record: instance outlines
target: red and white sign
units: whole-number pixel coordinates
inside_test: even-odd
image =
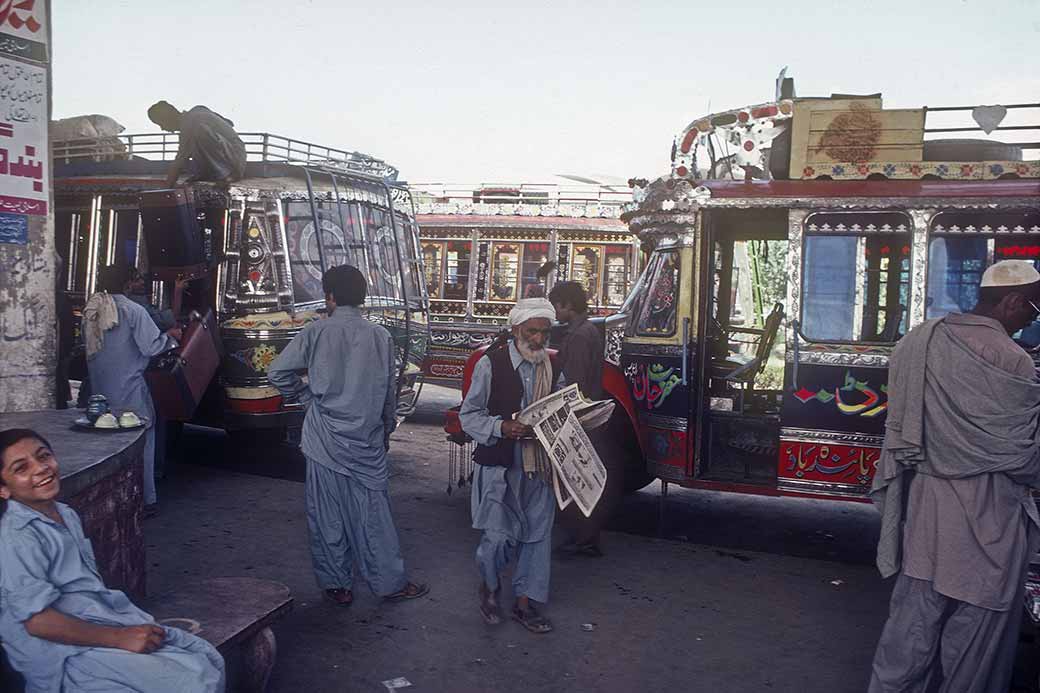
[[[47,43],[47,35],[45,17],[45,0],[0,0],[0,32],[45,44]]]
[[[18,61],[0,57],[0,212],[36,215],[46,215],[49,196],[49,168],[47,135],[48,115],[47,69]]]

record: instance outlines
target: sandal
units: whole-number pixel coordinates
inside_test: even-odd
[[[351,589],[337,588],[323,590],[323,598],[338,606],[348,607],[353,603],[354,597]]]
[[[598,543],[586,543],[588,544],[583,544],[577,547],[575,554],[578,555],[595,558],[601,558],[605,555]]]
[[[571,543],[561,547],[561,551],[570,556],[577,556],[597,558],[604,557],[605,554],[599,544],[594,542],[578,544]]]
[[[499,625],[502,621],[502,613],[492,593],[485,588],[482,584],[480,592],[479,610],[484,620],[487,625]],[[496,590],[496,596],[498,591]]]
[[[532,633],[541,634],[547,633],[554,630],[550,620],[540,615],[532,604],[526,610],[522,610],[518,607],[514,606],[512,613],[512,619],[519,623]]]
[[[409,581],[404,588],[390,595],[385,596],[383,600],[390,601],[397,601],[415,599],[425,596],[429,591],[429,586],[426,584],[416,584]]]

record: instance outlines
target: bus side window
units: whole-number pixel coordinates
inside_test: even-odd
[[[661,252],[657,259],[647,293],[638,310],[638,318],[635,332],[640,335],[657,337],[674,335],[676,328],[676,314],[679,280],[679,262],[678,251]]]
[[[423,242],[422,248],[424,275],[428,294],[430,298],[441,298],[442,261],[444,253],[444,242]]]
[[[942,317],[951,312],[967,312],[974,308],[979,298],[978,287],[990,253],[987,239],[983,237],[965,237],[951,238],[935,237],[930,240],[927,291],[927,308],[926,315],[928,319]]]
[[[908,330],[911,235],[908,224],[864,233],[847,233],[853,225],[851,220],[842,229],[830,224],[810,227],[804,241],[804,262],[802,284],[801,332],[807,340],[817,342],[849,342],[894,343]]]
[[[445,270],[443,284],[443,298],[458,301],[467,301],[470,267],[471,241],[450,241],[446,242],[445,261]]]

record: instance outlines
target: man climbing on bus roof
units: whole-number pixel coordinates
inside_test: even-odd
[[[1040,521],[1030,490],[1040,482],[1037,429],[1040,412],[1040,388],[1032,359],[1010,337],[1040,315],[1040,274],[1028,261],[1010,260],[993,264],[982,276],[978,304],[970,314],[952,314],[923,323],[901,339],[890,360],[890,403],[883,448],[871,495],[883,518],[876,563],[884,577],[898,574],[892,593],[890,612],[875,653],[869,690],[873,693],[896,691],[1003,692],[1009,688],[1019,630],[1026,571],[1038,544]]]
[[[178,152],[167,173],[166,187],[175,186],[189,159],[194,163],[194,170],[190,179],[195,181],[230,182],[241,179],[245,174],[246,155],[245,146],[235,131],[233,122],[204,106],[197,106],[183,113],[166,101],[158,101],[147,110],[149,119],[164,130],[170,132],[180,132]]]
[[[547,633],[553,629],[550,620],[540,614],[532,602],[547,603],[549,591],[552,528],[556,506],[552,480],[553,468],[531,427],[513,419],[518,411],[553,392],[560,376],[545,349],[556,312],[547,298],[520,299],[508,315],[513,338],[503,344],[495,343],[475,365],[471,384],[459,412],[462,429],[478,443],[474,457],[477,466],[472,481],[471,509],[473,528],[483,532],[476,553],[478,572],[481,577],[479,610],[487,625],[496,625],[502,621],[499,603],[501,577],[510,562],[516,561],[513,583],[515,602],[511,617],[533,633]]]

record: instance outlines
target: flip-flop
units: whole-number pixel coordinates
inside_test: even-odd
[[[426,584],[417,584],[409,582],[403,589],[383,598],[387,601],[398,601],[416,599],[425,596],[429,591],[429,586]]]
[[[598,543],[589,543],[577,544],[571,543],[561,546],[559,550],[569,556],[575,556],[599,558],[604,557],[604,553]]]
[[[528,606],[527,610],[522,610],[515,606],[512,611],[512,619],[519,623],[532,633],[539,634],[544,634],[552,631],[553,627],[548,618],[541,616],[533,606]]]
[[[484,620],[487,625],[499,625],[502,621],[502,616],[500,608],[496,605],[482,602],[479,605],[480,612]]]
[[[324,599],[338,606],[345,607],[352,605],[354,599],[352,590],[340,588],[322,590],[322,594]]]
[[[605,555],[601,547],[595,543],[589,543],[577,546],[574,555],[596,558],[601,558]]]

